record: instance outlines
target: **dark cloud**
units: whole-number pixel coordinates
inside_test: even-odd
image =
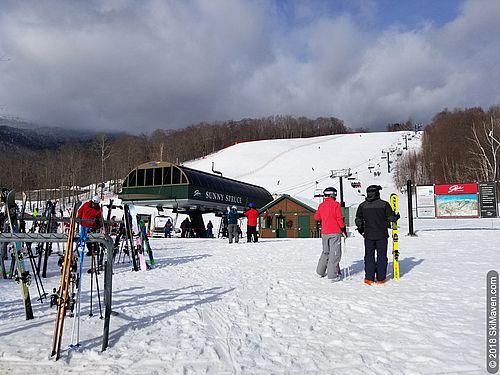
[[[488,106],[500,102],[496,83],[500,77],[499,34],[500,2],[493,0],[474,0],[465,2],[454,20],[438,27],[430,23],[415,29],[386,28],[382,30],[369,29],[347,13],[321,16],[321,12],[309,12],[305,2],[298,2],[293,12],[306,15],[299,24],[284,20],[276,4],[268,1],[221,0],[207,1],[3,1],[0,10],[0,55],[11,59],[0,64],[0,111],[33,121],[73,128],[90,128],[141,132],[161,128],[176,128],[203,121],[234,119],[281,114],[340,117],[350,126],[383,127],[389,122],[411,118],[425,122],[440,109],[476,105]],[[365,18],[375,17],[376,7],[365,6]]]

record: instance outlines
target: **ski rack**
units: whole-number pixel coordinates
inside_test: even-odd
[[[104,323],[102,345],[102,352],[107,349],[109,341],[109,326],[111,314],[112,288],[113,262],[113,239],[108,235],[91,233],[93,234],[88,234],[87,242],[91,242],[103,244],[105,246],[107,254],[105,263],[104,286],[104,296],[105,306]],[[69,235],[62,233],[0,233],[0,243],[7,242],[7,243],[14,242],[59,242],[66,243]],[[79,241],[79,235],[75,235],[75,242]]]

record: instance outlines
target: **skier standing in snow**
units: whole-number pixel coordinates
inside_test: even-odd
[[[191,224],[188,217],[186,217],[182,222],[180,226],[181,230],[181,238],[188,238],[189,236],[191,225]]]
[[[213,238],[213,225],[211,221],[210,219],[207,225],[207,237],[209,238]]]
[[[341,234],[344,233],[347,237],[347,233],[343,219],[340,204],[336,201],[337,191],[334,187],[328,187],[323,192],[325,199],[319,206],[314,216],[315,220],[321,221],[322,251],[317,267],[316,272],[323,278],[326,274],[331,281],[341,281],[341,276],[339,270],[339,263],[341,259]]]
[[[256,228],[257,224],[258,212],[254,207],[254,203],[249,203],[248,205],[249,209],[243,214],[247,217],[247,242],[258,242],[257,232]]]
[[[229,211],[228,214],[228,236],[230,245],[233,241],[233,237],[236,244],[237,243],[239,242],[238,224],[239,214],[237,211],[237,207],[236,206],[232,206]]]
[[[169,219],[168,218],[166,224],[165,222],[164,231],[164,237],[167,238],[171,238],[171,231],[173,226],[171,220]]]
[[[364,282],[369,285],[373,284],[376,278],[378,284],[383,284],[386,280],[387,265],[388,261],[387,255],[388,237],[388,230],[390,223],[398,220],[400,215],[394,213],[389,203],[380,198],[380,191],[382,187],[378,185],[369,185],[366,190],[367,195],[364,202],[361,203],[357,209],[355,222],[358,232],[364,236],[365,254],[365,277]],[[377,256],[375,257],[375,251]]]

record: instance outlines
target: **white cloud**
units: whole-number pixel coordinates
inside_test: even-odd
[[[500,76],[500,2],[493,0],[472,0],[464,3],[456,19],[440,28],[430,23],[422,28],[402,31],[394,28],[378,31],[366,27],[347,14],[329,16],[309,11],[304,2],[298,2],[296,11],[303,21],[296,28],[286,24],[270,2],[233,0],[167,2],[163,1],[95,1],[89,2],[52,2],[49,8],[39,2],[7,2],[0,12],[0,56],[8,56],[10,61],[0,63],[0,100],[5,112],[39,122],[70,127],[86,127],[146,131],[159,127],[180,127],[201,121],[283,114],[313,116],[335,116],[345,120],[348,126],[382,128],[389,122],[411,118],[425,122],[441,109],[476,105],[489,106],[500,102],[497,86]],[[374,2],[359,2],[367,4],[363,18],[374,16]]]

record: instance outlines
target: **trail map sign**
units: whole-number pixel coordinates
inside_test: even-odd
[[[416,186],[415,192],[416,196],[416,214],[418,218],[435,218],[435,205],[434,188],[433,184],[428,186]]]
[[[479,184],[479,193],[480,213],[481,218],[494,218],[498,216],[497,207],[496,190],[496,186],[495,182],[484,182]]]
[[[457,184],[435,185],[434,187],[436,207],[436,217],[441,218],[477,217],[479,217],[478,190],[478,186],[475,182],[474,184]]]

